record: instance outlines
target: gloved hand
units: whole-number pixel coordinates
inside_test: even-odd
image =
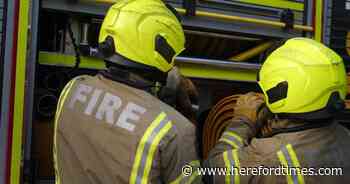
[[[193,123],[196,124],[196,113],[194,107],[193,109],[193,105],[197,105],[198,103],[198,93],[197,89],[190,79],[186,78],[182,76],[180,80],[180,84],[178,88],[177,87],[176,100],[176,109],[186,117]]]
[[[195,110],[192,107],[193,104],[197,104],[198,102],[198,93],[197,89],[190,79],[187,78],[181,75],[177,67],[173,67],[173,69],[168,73],[167,82],[166,86],[163,87],[163,90],[161,90],[159,96],[162,101],[172,106],[192,122],[196,124]]]
[[[251,92],[248,93],[240,96],[237,100],[237,102],[234,108],[234,120],[240,120],[245,123],[250,127],[253,132],[254,136],[255,135],[261,127],[262,125],[258,124],[257,121],[259,113],[259,111],[263,109],[262,108],[264,103],[264,97],[262,94]],[[261,123],[263,122],[258,122]]]

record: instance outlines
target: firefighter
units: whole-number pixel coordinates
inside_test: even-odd
[[[187,176],[181,174],[182,166],[189,165],[195,167],[199,166],[196,141],[195,126],[187,119],[173,108],[157,98],[157,94],[187,95],[181,87],[183,79],[175,72],[171,77],[180,79],[169,85],[165,84],[168,71],[173,68],[175,57],[184,50],[185,40],[183,29],[173,10],[158,0],[148,0],[126,1],[120,0],[110,8],[104,20],[100,31],[99,42],[99,50],[105,61],[108,69],[94,76],[85,75],[76,77],[68,83],[61,94],[55,120],[54,155],[57,183],[64,184],[107,184],[116,183],[120,184],[173,183],[194,183],[199,181],[195,174]],[[181,103],[176,107],[181,109]]]
[[[234,117],[205,162],[206,167],[215,167],[226,168],[227,175],[205,176],[208,183],[257,183],[265,184],[286,183],[291,184],[318,183],[350,183],[350,134],[348,130],[334,120],[335,114],[344,108],[344,102],[347,92],[346,74],[343,62],[340,56],[319,42],[306,38],[294,38],[289,40],[271,54],[264,63],[259,73],[258,81],[264,95],[251,92],[241,96],[238,100],[234,110]]]

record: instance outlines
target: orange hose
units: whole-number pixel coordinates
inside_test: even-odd
[[[203,155],[206,159],[208,155],[210,150],[214,147],[228,123],[231,118],[232,120],[233,116],[234,106],[239,95],[233,95],[222,99],[213,107],[209,113],[204,125],[203,132],[202,142],[203,146]]]

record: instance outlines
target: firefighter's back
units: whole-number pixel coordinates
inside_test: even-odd
[[[141,181],[148,181],[154,183],[159,183],[175,179],[176,175],[167,170],[172,169],[177,173],[179,162],[185,162],[196,159],[194,136],[194,128],[192,124],[168,106],[146,92],[120,83],[109,80],[98,75],[94,77],[88,76],[81,76],[74,79],[67,85],[61,95],[56,117],[55,138],[55,149],[56,173],[61,183],[67,184],[92,183],[141,183]],[[176,153],[178,141],[185,141],[182,148],[188,150],[188,156],[181,158]]]

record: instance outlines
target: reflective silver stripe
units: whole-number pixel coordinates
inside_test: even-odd
[[[230,132],[225,132],[222,136],[219,141],[228,142],[228,143],[236,148],[242,147],[243,145],[241,141],[239,140],[234,136],[230,135],[232,133]]]
[[[288,166],[289,168],[294,167],[290,156],[285,146],[284,145],[281,149],[282,152],[285,157],[285,158],[287,161]],[[291,174],[293,181],[294,184],[298,184],[299,182],[298,183],[298,178],[297,173],[292,173],[291,171],[290,175]]]
[[[277,156],[281,164],[282,165],[287,168],[289,168],[293,167],[293,169],[288,169],[287,176],[286,174],[287,183],[290,184],[305,184],[304,176],[302,175],[300,163],[299,162],[295,151],[294,150],[292,145],[291,144],[287,144],[287,145],[283,147],[277,152]]]
[[[230,163],[231,168],[230,168],[232,176],[231,174],[230,177],[230,183],[233,184],[235,183],[235,177],[234,179],[235,174],[236,174],[234,169],[235,165],[235,161],[233,156],[233,152],[231,150],[229,151],[228,152],[228,156]]]
[[[193,182],[198,176],[199,178],[198,168],[200,167],[200,163],[199,160],[196,160],[189,163],[189,164],[192,168],[192,175],[185,177],[184,176],[180,182],[180,184],[189,184]]]
[[[190,176],[184,175],[181,171],[181,174],[173,181],[169,183],[171,184],[190,184],[194,182],[198,177],[200,177],[202,176],[199,176],[198,167],[199,169],[201,165],[199,160],[194,160],[183,166],[188,166],[192,167],[192,171],[193,171]]]
[[[225,171],[227,172],[225,178],[225,184],[234,184],[235,182],[235,174],[237,174],[234,169],[235,167],[235,161],[234,157],[233,152],[232,150],[228,150],[223,153],[223,157],[225,165],[227,170]]]
[[[225,176],[225,184],[239,184],[240,182],[240,172],[239,174],[240,163],[238,153],[238,149],[234,149],[230,150],[223,152],[223,159],[227,170],[225,171],[227,172]]]
[[[165,117],[153,130],[151,134],[147,139],[145,143],[145,145],[142,154],[140,166],[139,166],[137,175],[136,180],[136,184],[141,184],[142,182],[142,178],[143,178],[145,173],[144,173],[146,165],[146,162],[150,155],[148,155],[149,153],[149,151],[155,138],[164,127],[169,123],[171,123],[167,117]]]
[[[239,133],[238,135],[236,131],[234,128],[230,128],[225,132],[229,132],[230,134],[231,135],[236,138],[236,140],[243,144],[243,139],[240,135],[239,137]]]

